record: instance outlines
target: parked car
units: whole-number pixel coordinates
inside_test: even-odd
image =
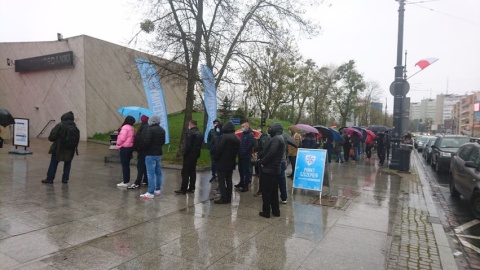
[[[425,149],[423,150],[422,155],[428,164],[432,163],[431,162],[431,155],[432,151],[431,146],[434,144],[437,137],[433,137],[435,136],[431,137],[430,137],[425,145]]]
[[[429,139],[433,138],[437,138],[433,136],[423,136],[418,140],[417,145],[417,151],[419,152],[423,152],[424,149],[426,144],[427,143]]]
[[[459,148],[463,145],[470,142],[470,138],[466,136],[460,135],[439,135],[435,141],[435,143],[431,146],[432,150],[431,159],[431,165],[435,170],[437,172],[443,171],[446,167],[449,171],[451,158],[454,153],[456,153]]]
[[[451,196],[456,196],[463,195],[470,203],[471,211],[476,218],[480,219],[480,144],[476,143],[468,143],[461,146],[452,158],[450,166],[450,184],[449,182]]]
[[[421,138],[425,136],[421,135],[417,135],[416,137],[415,135],[413,142],[414,140],[414,148],[417,149],[418,147],[418,143]]]

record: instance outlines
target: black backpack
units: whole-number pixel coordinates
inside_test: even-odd
[[[62,136],[62,141],[61,143],[64,148],[70,150],[76,149],[79,143],[80,137],[80,132],[78,128],[77,128],[75,124],[66,125],[66,126],[63,138]]]

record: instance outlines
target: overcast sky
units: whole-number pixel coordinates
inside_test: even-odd
[[[480,90],[480,0],[412,0],[407,2],[405,14],[404,49],[408,51],[407,62],[408,76],[413,74],[420,69],[413,65],[423,58],[432,56],[440,60],[408,80],[412,88],[407,96],[414,102],[443,93],[463,94]],[[388,98],[388,112],[393,110],[393,98],[387,89],[394,78],[394,67],[396,63],[398,16],[398,2],[394,0],[329,0],[332,6],[322,6],[316,10],[310,10],[309,15],[319,22],[322,28],[321,34],[313,39],[300,41],[300,52],[306,58],[311,58],[320,66],[333,64],[340,65],[353,58],[357,64],[357,70],[363,74],[367,80],[377,81],[383,90],[382,103]],[[65,38],[84,34],[121,45],[126,45],[138,28],[141,15],[134,12],[131,4],[133,0],[90,0],[76,1],[54,0],[0,0],[0,42],[47,41],[56,40],[56,33],[62,33]]]

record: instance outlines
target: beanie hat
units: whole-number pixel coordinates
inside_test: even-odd
[[[160,124],[160,118],[157,116],[155,115],[153,116],[148,119],[148,123],[149,125]]]
[[[142,115],[141,118],[141,122],[145,122],[144,123],[148,121],[149,117],[145,115]]]

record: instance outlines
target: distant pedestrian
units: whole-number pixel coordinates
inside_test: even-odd
[[[391,132],[393,131],[386,131],[385,134],[385,143],[386,155],[386,159],[387,161],[391,159],[389,159],[390,154],[391,144],[391,137],[392,133]]]
[[[382,131],[380,131],[375,139],[377,143],[377,153],[379,160],[379,165],[382,166],[383,166],[385,160],[386,142],[386,134]]]
[[[366,155],[366,159],[370,159],[372,154],[372,149],[374,145],[374,137],[370,135],[367,135],[367,137],[365,141],[365,145],[366,149],[365,151]]]
[[[269,126],[268,134],[269,132],[271,139],[262,153],[262,157],[258,162],[261,167],[261,171],[260,180],[262,184],[262,202],[263,200],[262,212],[259,212],[259,215],[266,218],[270,218],[271,213],[275,216],[280,216],[279,201],[278,195],[279,177],[281,170],[282,157],[284,156],[286,147],[285,140],[282,135],[283,129],[279,123],[274,123]]]
[[[314,149],[318,149],[319,145],[320,145],[318,142],[315,134],[310,132],[305,135],[302,141],[301,146],[303,148]]]
[[[123,181],[117,184],[117,187],[127,187],[130,180],[130,161],[132,157],[133,152],[134,136],[134,128],[133,126],[135,122],[135,118],[131,116],[127,116],[119,130],[119,133],[117,137],[116,148],[119,149],[121,165],[122,167]]]
[[[359,135],[355,132],[354,131],[351,135],[350,141],[352,146],[354,150],[354,157],[353,159],[358,162],[359,161],[360,149],[360,143],[361,139]]]
[[[48,138],[52,142],[53,142],[49,149],[49,154],[51,154],[51,158],[47,174],[47,178],[41,181],[42,183],[49,184],[53,184],[58,164],[62,160],[64,163],[62,178],[63,183],[68,184],[71,167],[71,163],[76,152],[78,154],[77,148],[80,136],[80,133],[74,122],[74,113],[70,111],[61,116],[61,122],[56,125],[52,130]]]
[[[340,136],[340,139],[334,143],[334,150],[336,157],[336,162],[339,163],[344,163],[344,155],[342,151],[343,150],[343,146],[345,142],[343,136]]]
[[[219,204],[226,204],[231,203],[232,189],[232,176],[235,169],[236,158],[240,145],[240,141],[235,133],[235,127],[232,122],[229,121],[223,125],[222,130],[222,134],[215,150],[216,151],[214,155],[217,166],[217,176],[221,197],[220,199],[214,201],[214,203]]]
[[[292,172],[286,177],[291,178],[293,178],[295,173],[296,160],[298,151],[298,148],[290,145],[288,145],[288,158],[292,168]],[[290,126],[289,128],[290,134],[295,141],[295,142],[298,147],[302,147],[302,140],[301,135],[297,132],[297,128],[294,126]]]
[[[331,159],[333,150],[333,143],[329,140],[331,139],[326,138],[324,143],[323,145],[323,149],[327,150],[327,159],[328,163],[331,163]]]
[[[244,122],[242,125],[242,136],[240,140],[240,145],[238,155],[238,162],[240,179],[239,183],[234,186],[237,188],[241,188],[241,192],[246,192],[249,190],[249,186],[253,172],[252,164],[251,163],[251,159],[253,151],[254,143],[255,137],[254,139],[254,134],[248,122]]]
[[[256,148],[258,158],[260,158],[262,151],[263,151],[270,140],[271,139],[269,134],[268,133],[268,126],[265,133],[262,133],[262,134],[258,140],[258,145],[257,150]],[[255,193],[254,194],[255,197],[261,196],[261,183],[259,180],[259,187],[257,192]],[[261,169],[257,162],[257,164],[255,166],[257,172],[257,176],[260,176],[261,174]],[[284,173],[284,177],[285,179],[285,175]]]
[[[211,176],[210,182],[213,182],[216,178],[217,177],[216,172],[216,165],[214,155],[215,151],[215,147],[219,140],[219,138],[221,134],[221,122],[219,119],[215,119],[213,122],[214,127],[209,131],[207,138],[207,146],[210,152],[211,168],[212,178]]]
[[[183,165],[181,173],[182,178],[181,187],[180,189],[175,191],[175,193],[180,194],[186,194],[188,190],[188,192],[194,193],[196,186],[196,169],[197,161],[200,156],[201,151],[201,147],[203,143],[203,135],[199,130],[197,126],[197,122],[194,120],[190,120],[188,126],[188,130],[184,144],[183,159]]]
[[[352,146],[350,142],[350,136],[346,133],[342,135],[344,141],[343,148],[344,154],[344,158],[345,162],[348,162],[350,159],[350,150]]]
[[[165,143],[165,131],[160,125],[160,118],[157,116],[152,116],[148,121],[148,128],[144,134],[142,134],[142,147],[145,152],[145,161],[147,169],[148,179],[148,192],[140,196],[143,198],[153,198],[160,195],[162,185],[162,181],[161,162],[163,153],[162,148]]]
[[[148,117],[142,114],[141,119],[141,125],[135,135],[134,140],[134,151],[137,151],[137,177],[135,183],[134,183],[127,187],[127,189],[135,189],[139,188],[141,184],[148,185],[148,178],[146,166],[145,161],[145,150],[142,144],[142,135],[148,128]]]

